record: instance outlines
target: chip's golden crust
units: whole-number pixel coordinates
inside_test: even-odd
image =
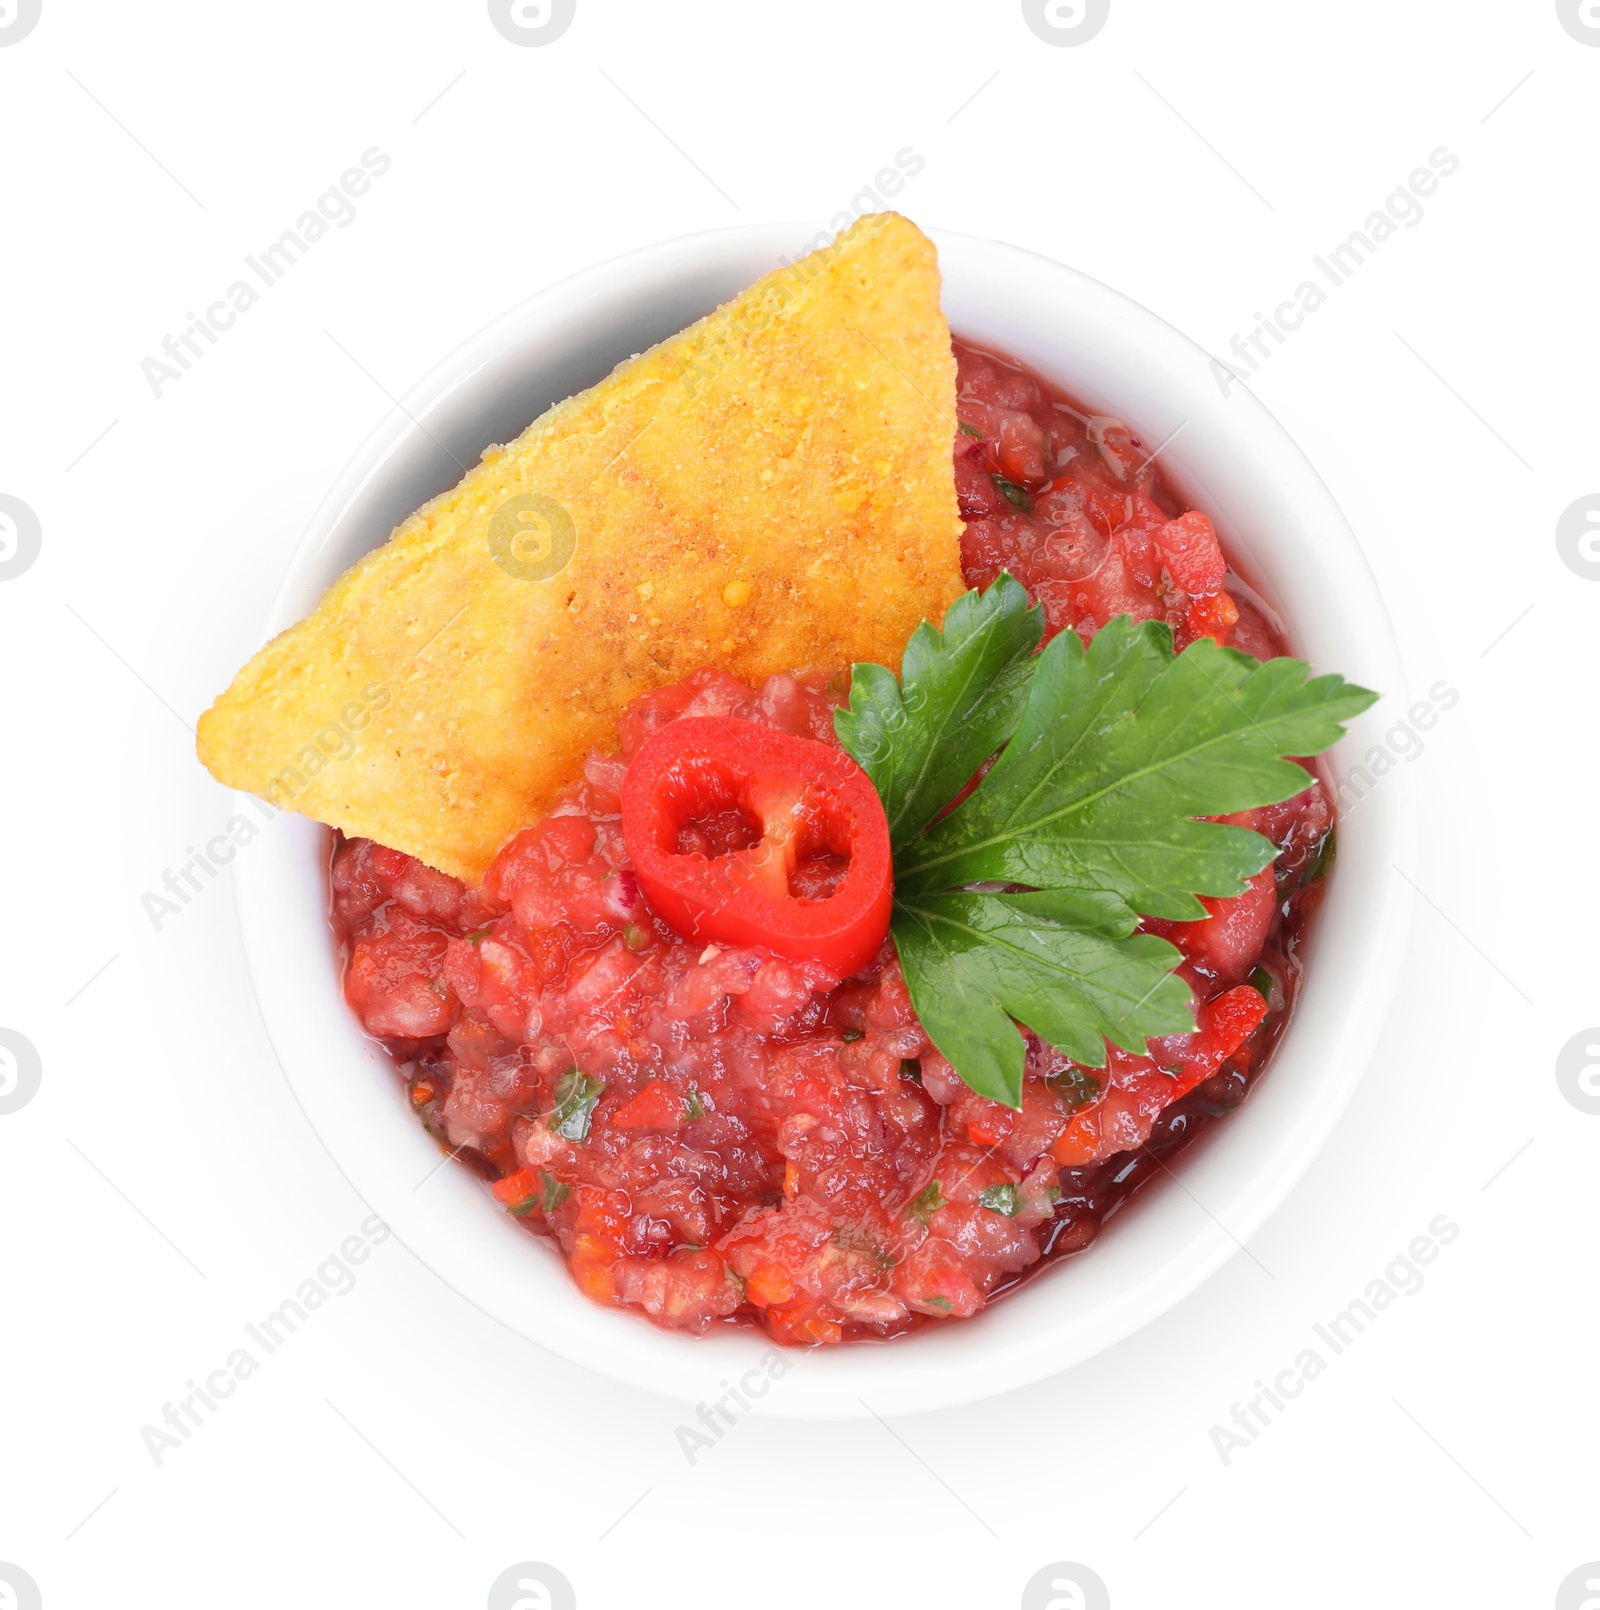
[[[867,216],[829,247],[765,277],[728,305],[539,418],[510,446],[490,449],[455,488],[423,507],[329,589],[314,614],[265,645],[200,721],[198,755],[218,779],[476,882],[502,843],[576,776],[589,747],[613,743],[615,718],[627,700],[709,663],[753,683],[776,671],[873,660],[897,666],[904,641],[924,617],[937,622],[962,585],[951,448],[955,427],[954,366],[933,245],[903,217]],[[507,544],[506,501],[533,493],[529,529],[560,537],[564,509],[576,543],[571,559],[555,576],[538,580],[540,549]]]

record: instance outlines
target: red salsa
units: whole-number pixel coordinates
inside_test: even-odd
[[[367,840],[337,841],[332,866],[334,926],[346,950],[345,994],[367,1030],[392,1049],[420,1120],[485,1179],[503,1208],[557,1244],[583,1292],[672,1328],[701,1333],[715,1322],[758,1323],[779,1342],[802,1345],[892,1337],[922,1323],[969,1316],[1051,1260],[1086,1247],[1118,1206],[1206,1121],[1239,1105],[1282,1031],[1300,985],[1300,946],[1332,850],[1333,812],[1320,783],[1288,802],[1227,818],[1269,836],[1279,856],[1239,897],[1206,900],[1206,921],[1144,924],[1179,947],[1196,1002],[1197,1030],[1150,1041],[1148,1057],[1111,1049],[1105,1068],[1082,1068],[1030,1033],[1020,1112],[973,1094],[922,1032],[883,925],[887,896],[866,873],[880,849],[852,800],[832,713],[847,697],[844,675],[826,668],[771,677],[758,689],[709,668],[633,701],[619,721],[616,754],[593,753],[549,816],[505,844],[480,891]],[[1265,659],[1284,650],[1270,615],[1227,563],[1208,519],[1172,493],[1136,432],[1088,412],[1011,361],[957,341],[960,428],[954,446],[967,584],[984,588],[1006,569],[1044,606],[1049,634],[1071,627],[1087,638],[1117,614],[1169,622],[1180,649],[1202,634]],[[794,840],[785,874],[717,902],[701,886],[670,886],[651,845],[715,859],[763,838],[721,783],[744,749],[727,741],[730,719],[770,731],[754,741],[773,776],[840,778],[824,812],[800,813],[780,787],[774,806]],[[632,857],[623,832],[623,797],[650,801],[650,842]],[[769,949],[740,918],[757,909],[801,936]],[[688,793],[659,782],[665,755],[689,755],[700,781]],[[803,926],[848,890],[846,920],[824,934]]]

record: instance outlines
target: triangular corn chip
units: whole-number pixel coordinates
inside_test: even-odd
[[[937,623],[962,586],[953,473],[954,367],[933,245],[903,217],[867,216],[830,246],[772,274],[679,336],[625,363],[598,386],[549,410],[508,447],[489,449],[455,488],[426,505],[329,589],[314,614],[263,647],[200,721],[198,755],[219,780],[477,882],[506,838],[538,816],[593,746],[614,747],[614,721],[627,700],[709,663],[753,683],[776,671],[876,661],[897,667],[905,640],[924,617]]]

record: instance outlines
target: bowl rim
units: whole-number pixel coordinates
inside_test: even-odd
[[[1092,1247],[961,1325],[927,1328],[889,1344],[860,1343],[806,1354],[782,1353],[756,1331],[683,1338],[584,1299],[553,1252],[508,1219],[465,1168],[401,1188],[433,1146],[408,1111],[386,1055],[361,1032],[342,998],[326,916],[326,828],[286,813],[235,868],[239,919],[250,979],[281,1072],[303,1114],[342,1176],[425,1266],[473,1306],[546,1351],[632,1385],[687,1401],[715,1401],[735,1376],[755,1401],[746,1412],[790,1418],[851,1418],[943,1408],[1011,1391],[1084,1362],[1173,1308],[1241,1250],[1308,1169],[1354,1092],[1389,1011],[1409,933],[1413,890],[1394,870],[1414,865],[1417,831],[1412,783],[1402,767],[1364,799],[1354,846],[1341,831],[1340,860],[1315,931],[1303,998],[1275,1055],[1272,1076],[1306,1066],[1304,1089],[1265,1077],[1245,1105],[1183,1153],[1184,1192],[1202,1212],[1182,1213],[1176,1190],[1142,1191]],[[1339,668],[1406,701],[1401,653],[1371,570],[1343,514],[1303,454],[1246,386],[1221,397],[1209,355],[1152,312],[1077,270],[1012,245],[933,229],[950,303],[987,278],[987,297],[950,319],[958,334],[1012,353],[1090,402],[1122,382],[1115,359],[1147,367],[1163,386],[1142,408],[1110,408],[1153,436],[1183,410],[1190,443],[1163,444],[1163,467],[1212,513],[1241,498],[1267,499],[1276,520],[1316,531],[1317,544],[1255,540],[1225,514],[1219,521],[1230,551],[1267,576],[1269,598],[1283,577],[1338,616],[1331,638],[1360,649]],[[268,635],[296,622],[355,554],[387,539],[370,521],[373,506],[400,507],[428,461],[454,481],[433,450],[482,417],[484,388],[511,385],[529,347],[545,350],[546,370],[572,372],[572,352],[610,350],[599,375],[629,353],[604,340],[632,310],[708,296],[717,305],[814,233],[803,223],[717,229],[647,246],[577,272],[507,309],[431,368],[365,437],[319,504],[294,550],[269,614]],[[1050,306],[1049,341],[1070,341],[1084,365],[1070,374],[973,326],[1004,329],[1030,297]],[[312,857],[321,855],[323,947],[306,945]],[[1375,711],[1359,718],[1335,754],[1348,758],[1381,731]],[[1253,1153],[1240,1134],[1263,1128],[1277,1137]],[[1221,480],[1215,444],[1234,451]],[[1287,612],[1298,650],[1301,616]],[[1095,363],[1113,370],[1085,384]]]

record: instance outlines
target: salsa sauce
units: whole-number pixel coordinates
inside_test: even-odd
[[[1029,1032],[1021,1111],[976,1096],[928,1041],[912,1009],[890,939],[863,971],[842,979],[819,963],[683,940],[648,909],[624,848],[619,801],[629,762],[652,732],[685,716],[735,717],[834,745],[833,712],[848,697],[844,674],[825,668],[773,676],[757,689],[709,668],[633,701],[619,720],[616,754],[593,753],[548,816],[507,843],[479,891],[370,841],[335,839],[331,916],[345,955],[344,993],[366,1029],[390,1048],[420,1121],[489,1183],[501,1206],[557,1245],[585,1294],[690,1333],[721,1323],[757,1323],[782,1344],[889,1338],[924,1323],[967,1317],[1048,1263],[1088,1246],[1110,1216],[1209,1121],[1238,1106],[1270,1057],[1299,993],[1302,945],[1331,856],[1334,812],[1320,782],[1286,803],[1226,818],[1268,835],[1280,855],[1238,898],[1206,901],[1206,921],[1145,924],[1177,945],[1197,1004],[1197,1032],[1152,1041],[1146,1058],[1111,1049],[1106,1068],[1080,1068]],[[1086,638],[1118,613],[1167,621],[1180,648],[1203,634],[1264,659],[1284,651],[1278,629],[1226,562],[1207,518],[1174,495],[1136,432],[1089,413],[1015,362],[957,341],[959,430],[954,445],[966,583],[985,588],[1006,568],[1045,609],[1048,635],[1072,627]],[[739,822],[707,819],[686,828],[709,855],[738,840]]]

